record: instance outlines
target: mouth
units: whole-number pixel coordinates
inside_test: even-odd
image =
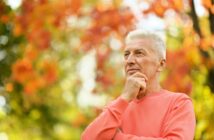
[[[128,74],[132,74],[141,70],[137,69],[128,69],[127,72]]]

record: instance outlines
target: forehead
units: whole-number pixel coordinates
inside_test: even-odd
[[[124,51],[128,51],[141,49],[149,51],[154,51],[154,47],[153,46],[154,44],[152,40],[147,38],[142,38],[144,39],[133,39],[126,43],[125,46]]]

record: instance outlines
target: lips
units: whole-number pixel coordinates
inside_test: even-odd
[[[130,73],[135,72],[139,71],[139,69],[138,69],[128,69],[127,72],[129,73],[132,72]]]

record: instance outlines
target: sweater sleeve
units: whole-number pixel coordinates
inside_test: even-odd
[[[166,119],[164,120],[160,137],[148,137],[138,136],[122,133],[124,132],[119,131],[116,135],[114,139],[115,140],[193,140],[194,138],[195,125],[196,121],[195,120],[195,116],[193,106],[190,98],[185,96],[184,96],[179,99],[175,101],[173,106],[169,113],[167,115]],[[154,125],[156,124],[152,124],[150,125]]]
[[[116,133],[116,131],[120,125],[121,123],[121,118],[123,113],[127,107],[128,106],[128,102],[120,98],[117,98],[116,100],[112,102],[109,106],[107,106],[99,116],[88,126],[82,134],[81,139],[82,140],[101,140],[112,139]]]

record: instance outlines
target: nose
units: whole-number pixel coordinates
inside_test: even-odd
[[[126,60],[126,62],[129,66],[130,65],[135,63],[135,58],[133,54],[130,54]]]

